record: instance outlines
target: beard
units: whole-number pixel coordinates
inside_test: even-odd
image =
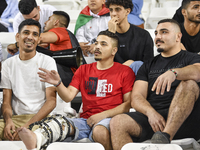
[[[198,20],[199,19],[194,19],[196,18],[191,15],[189,14],[191,13],[187,12],[188,14],[188,20],[195,23],[200,23],[200,19]],[[199,14],[197,15],[196,16],[197,18],[200,14]]]
[[[158,47],[157,52],[161,53],[165,51],[164,50],[163,48],[159,48]]]
[[[94,57],[95,61],[100,61],[102,59],[100,58],[95,58]]]

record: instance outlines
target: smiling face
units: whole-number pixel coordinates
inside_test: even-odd
[[[105,4],[105,0],[88,0],[88,5],[91,11],[95,14],[99,13],[102,8],[102,5]]]
[[[157,49],[158,47],[158,52],[167,52],[171,50],[177,43],[177,42],[181,42],[180,41],[179,33],[175,26],[174,24],[173,26],[173,24],[169,22],[164,22],[166,23],[162,23],[158,24],[158,25],[155,31],[155,37],[154,41],[156,45]]]
[[[109,7],[111,19],[112,18],[114,17],[117,18],[117,21],[116,21],[118,25],[122,24],[123,22],[127,20],[127,17],[130,12],[130,8],[125,9],[124,7],[119,5],[111,4]]]
[[[16,41],[19,42],[19,47],[20,51],[22,51],[26,53],[30,53],[36,50],[36,46],[39,44],[40,40],[39,28],[37,26],[33,25],[25,25],[21,30],[21,32],[16,34]]]
[[[32,19],[38,21],[39,21],[40,17],[40,12],[39,14],[40,8],[39,6],[38,6],[34,8],[31,13],[27,15],[23,15],[24,19]]]
[[[95,47],[94,56],[96,61],[104,60],[113,59],[114,56],[117,51],[117,47],[113,47],[113,42],[111,38],[107,36],[103,35],[99,35],[97,38],[96,42],[95,43]]]

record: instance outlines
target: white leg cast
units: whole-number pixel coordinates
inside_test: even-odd
[[[34,133],[36,134],[37,140],[37,150],[41,149],[45,149],[50,143],[57,141],[61,141],[65,140],[68,136],[70,132],[70,124],[68,120],[61,115],[54,115],[56,116],[48,117],[44,120],[41,121],[37,123],[35,123],[36,125],[39,124],[41,124],[40,125],[39,129],[35,130]],[[34,126],[33,124],[32,128]]]

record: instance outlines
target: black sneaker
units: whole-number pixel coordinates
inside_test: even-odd
[[[151,143],[164,144],[169,144],[170,142],[170,135],[167,133],[158,131],[156,132],[155,132],[151,139]]]

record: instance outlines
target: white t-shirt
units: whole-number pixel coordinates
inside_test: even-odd
[[[25,61],[20,60],[19,55],[16,55],[12,57],[7,59],[3,62],[1,75],[2,73],[2,79],[0,85],[1,88],[10,89],[12,89],[13,94],[12,99],[12,107],[15,115],[28,114],[34,114],[38,112],[43,105],[45,103],[46,99],[45,89],[48,87],[53,86],[53,85],[47,83],[41,82],[38,74],[36,73],[38,72],[40,67],[49,70],[57,70],[56,64],[54,59],[49,56],[36,52],[35,56],[29,60],[25,60]]]
[[[53,15],[53,11],[57,10],[56,9],[56,8],[50,5],[41,5],[40,8],[40,17],[39,21],[41,25],[41,31],[42,33],[45,25],[44,23],[48,20],[51,15]],[[22,14],[21,13],[20,11],[15,17],[13,23],[13,27],[15,35],[18,31],[18,26],[19,26],[21,22],[25,20]]]
[[[91,45],[91,43],[94,38],[96,39],[98,34],[99,34],[100,31],[103,31],[108,29],[108,22],[110,21],[111,17],[109,16],[100,16],[93,14],[90,10],[90,14],[94,16],[91,20],[77,30],[76,35],[76,39],[77,37],[78,42],[90,42]]]
[[[78,42],[89,42],[89,44],[87,45],[93,44],[94,39],[96,39],[98,34],[99,34],[100,31],[103,31],[108,29],[108,22],[110,21],[111,17],[109,16],[100,16],[97,14],[95,14],[90,11],[90,15],[94,16],[93,17],[91,20],[77,30],[76,35],[76,39],[77,37]],[[89,57],[94,57],[94,55],[89,53],[88,54]],[[86,58],[85,55],[84,57]]]

